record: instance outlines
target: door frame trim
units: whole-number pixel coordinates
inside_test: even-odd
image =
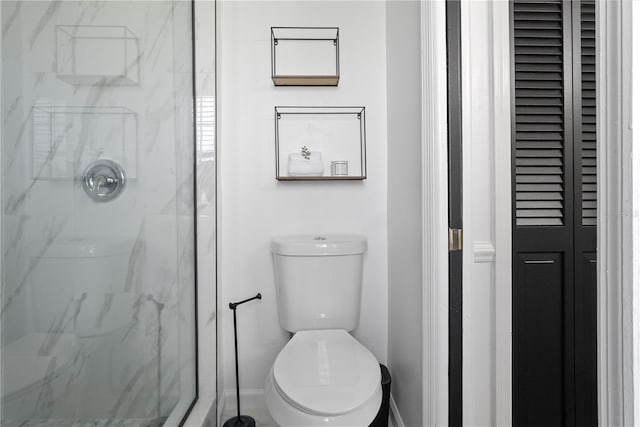
[[[490,32],[488,38],[490,45],[490,98],[487,107],[491,112],[492,121],[487,124],[488,137],[493,141],[492,162],[492,191],[493,233],[489,242],[473,241],[472,221],[465,222],[466,243],[464,268],[472,268],[478,262],[493,262],[494,285],[492,297],[495,303],[493,325],[495,344],[492,364],[495,370],[495,376],[488,392],[493,409],[493,425],[508,427],[512,425],[512,255],[511,142],[511,46],[510,10],[509,1],[493,1],[487,6]],[[462,57],[463,150],[469,151],[472,135],[470,117],[471,111],[471,80],[474,73],[464,50]],[[463,0],[461,5],[462,21],[461,27],[463,44],[468,45],[471,36],[469,25],[473,21],[470,0]],[[469,384],[482,382],[476,379],[476,370],[465,368],[463,375],[463,389],[468,390]],[[474,402],[466,400],[463,404],[463,411],[475,412]],[[463,300],[471,294],[470,284],[464,282]],[[473,349],[467,346],[463,350],[463,357],[473,356]],[[473,168],[473,159],[466,156],[465,169]],[[470,306],[466,306],[464,315],[469,316]],[[491,255],[485,260],[482,256],[486,251]],[[467,390],[464,396],[471,396]],[[472,341],[468,337],[466,343]]]
[[[493,54],[493,98],[492,102],[493,118],[492,126],[494,145],[494,165],[509,165],[509,167],[494,167],[495,257],[495,337],[496,343],[495,362],[495,407],[496,425],[508,427],[512,425],[512,258],[512,233],[511,142],[511,43],[510,10],[509,2],[491,2],[491,38]]]
[[[3,165],[2,147],[3,137],[3,127],[4,119],[0,123],[0,176],[2,176],[4,170]],[[2,272],[3,268],[3,257],[0,257],[0,300],[2,300],[3,294],[2,296],[3,289],[2,282],[4,277]],[[4,215],[0,214],[0,249],[2,249],[3,235],[2,237],[3,231],[4,221],[3,219]],[[3,199],[3,185],[0,185],[0,206]],[[2,94],[2,70],[0,66],[0,94]],[[0,328],[0,343],[4,342],[3,335],[3,328]],[[0,396],[3,396],[3,387],[2,385],[3,381],[0,381]],[[0,46],[2,46],[3,33],[0,27]],[[2,8],[0,4],[0,22],[2,22]],[[0,366],[2,366],[2,352],[0,349]],[[0,419],[2,419],[2,406],[0,403]],[[0,97],[0,111],[2,111],[2,101]]]
[[[447,110],[446,25],[445,2],[427,1],[421,3],[421,80],[422,178],[423,197],[422,206],[423,288],[423,426],[448,426],[448,285],[448,213]]]
[[[632,18],[630,1],[597,1],[598,40],[597,45],[597,88],[599,95],[597,99],[598,205],[598,400],[599,424],[603,426],[616,425],[633,425],[633,317],[633,283],[632,184],[631,83],[631,64],[626,61],[631,58],[631,40]]]

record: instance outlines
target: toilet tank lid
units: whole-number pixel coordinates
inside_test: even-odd
[[[361,254],[367,251],[367,241],[364,236],[352,234],[315,234],[313,235],[300,235],[282,236],[273,238],[271,242],[271,251],[275,254],[293,256],[322,256],[345,255]]]

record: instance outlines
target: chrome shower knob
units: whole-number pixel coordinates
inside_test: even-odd
[[[83,187],[88,196],[95,201],[100,202],[104,202],[112,200],[121,194],[126,185],[126,174],[123,167],[114,161],[106,159],[101,159],[91,163],[85,170],[83,180]]]

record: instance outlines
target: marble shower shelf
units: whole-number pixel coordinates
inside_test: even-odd
[[[106,26],[58,25],[56,29],[56,72],[59,79],[76,86],[91,85],[116,86],[138,86],[140,82],[140,71],[139,66],[140,52],[138,38],[125,26]]]
[[[31,119],[32,178],[39,180],[71,180],[77,178],[84,170],[89,163],[99,158],[106,158],[116,161],[125,167],[128,179],[137,179],[138,129],[138,117],[137,113],[124,107],[104,107],[37,105],[32,108]]]

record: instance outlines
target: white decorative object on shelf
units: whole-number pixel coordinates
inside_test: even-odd
[[[308,151],[303,149],[301,153],[291,153],[288,158],[288,176],[322,176],[324,171],[321,152],[315,151]]]

